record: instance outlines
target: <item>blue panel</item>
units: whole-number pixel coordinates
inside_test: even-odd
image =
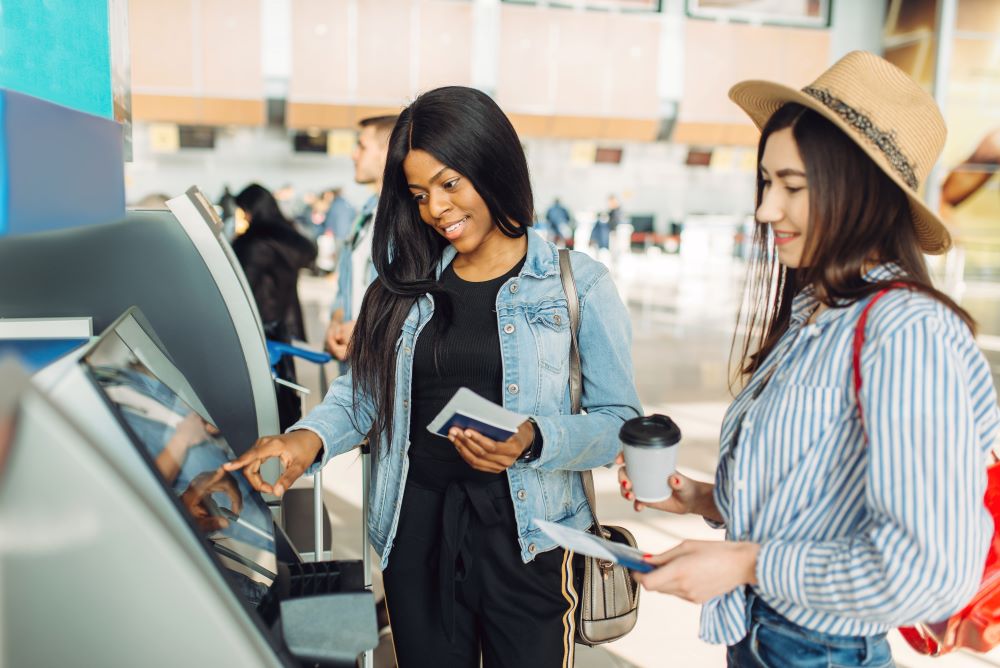
[[[75,339],[0,339],[0,359],[10,354],[16,358],[33,373],[86,343],[88,339]]]
[[[0,89],[3,100],[3,120],[1,145],[5,150],[0,156],[0,172],[6,171],[7,189],[5,206],[0,211],[0,221],[6,220],[6,235],[19,235],[117,220],[124,216],[125,199],[121,125],[109,119],[81,112],[22,94]]]
[[[0,238],[6,234],[8,225],[8,205],[7,153],[6,146],[6,133],[4,129],[6,127],[4,106],[5,96],[0,93]]]
[[[1,0],[0,5],[0,87],[22,92],[90,113],[113,118],[112,99],[108,0]]]

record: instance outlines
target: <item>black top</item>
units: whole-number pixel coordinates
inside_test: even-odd
[[[449,483],[460,480],[490,482],[504,476],[473,469],[461,458],[453,444],[447,439],[431,433],[426,428],[459,388],[466,387],[492,402],[503,405],[503,374],[496,308],[496,298],[499,290],[507,280],[518,275],[524,263],[524,259],[502,276],[483,282],[471,282],[461,279],[450,265],[441,273],[441,283],[451,297],[453,318],[450,326],[444,329],[442,309],[438,309],[421,332],[415,345],[411,391],[410,460],[409,479],[422,486],[434,489],[444,489]]]

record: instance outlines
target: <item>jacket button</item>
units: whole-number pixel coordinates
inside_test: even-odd
[[[533,543],[528,545],[528,549],[529,553],[534,553],[538,550],[537,549],[536,545]]]
[[[511,384],[507,385],[507,388],[508,392],[512,394],[516,394],[519,392],[519,388],[517,384]]]
[[[517,491],[517,498],[522,501],[526,499],[527,495],[525,490],[522,489]]]
[[[509,323],[504,326],[503,331],[507,334],[512,334],[515,330],[515,326]]]
[[[518,290],[518,282],[517,284],[516,282],[511,284],[509,289],[511,293],[516,293]]]

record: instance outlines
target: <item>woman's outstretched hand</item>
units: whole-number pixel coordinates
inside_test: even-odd
[[[648,562],[659,567],[648,573],[633,573],[634,579],[648,590],[674,595],[686,600],[700,604],[747,584],[756,585],[756,566],[760,548],[759,544],[746,542],[688,540],[681,543],[675,548],[647,559]]]
[[[308,467],[312,465],[322,447],[322,442],[318,435],[308,430],[302,429],[280,435],[263,437],[257,440],[247,452],[233,461],[224,465],[223,469],[227,471],[243,470],[243,475],[254,489],[280,497]],[[276,456],[283,466],[284,470],[273,486],[260,477],[260,468],[263,463]]]

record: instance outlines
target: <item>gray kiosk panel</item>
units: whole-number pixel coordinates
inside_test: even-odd
[[[208,236],[194,239],[170,212],[134,212],[118,222],[3,239],[0,243],[0,317],[92,316],[96,331],[106,328],[131,306],[138,305],[177,365],[238,454],[246,450],[260,434],[277,433],[278,425],[274,391],[256,310],[215,239]],[[211,259],[213,252],[226,267],[210,267],[205,251],[195,245],[216,244],[207,254]]]

